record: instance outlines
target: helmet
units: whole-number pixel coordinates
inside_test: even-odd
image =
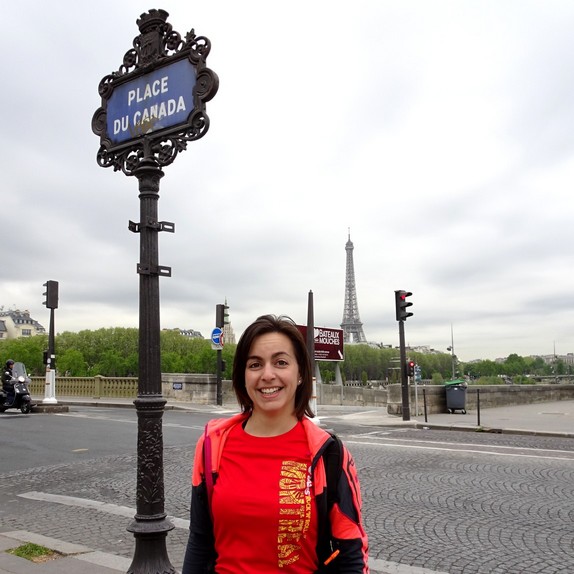
[[[14,362],[14,361],[10,359],[6,362],[6,366],[7,368],[11,368],[13,366]]]

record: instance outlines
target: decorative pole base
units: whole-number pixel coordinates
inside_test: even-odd
[[[127,529],[135,535],[135,552],[128,574],[177,574],[169,560],[166,548],[166,534],[175,527],[167,518],[164,509],[163,448],[162,422],[163,408],[167,401],[159,395],[139,396],[134,402],[138,418],[138,460],[137,483],[137,511],[134,519]]]
[[[177,574],[176,570],[170,563],[166,548],[166,542],[167,532],[175,527],[164,517],[163,519],[150,521],[149,517],[142,519],[136,515],[135,519],[127,530],[133,533],[135,537],[136,543],[134,555],[132,563],[129,568],[127,574]]]

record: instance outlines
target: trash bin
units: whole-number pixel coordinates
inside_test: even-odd
[[[466,414],[466,398],[467,384],[465,380],[455,380],[445,382],[446,400],[446,406],[449,413],[453,413],[457,410],[461,410],[462,414]]]

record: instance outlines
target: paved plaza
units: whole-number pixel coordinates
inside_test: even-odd
[[[519,573],[546,574],[574,571],[574,554],[571,521],[574,510],[572,485],[574,478],[574,401],[501,408],[482,412],[482,428],[477,432],[475,415],[434,415],[406,421],[387,415],[379,409],[332,407],[318,407],[322,424],[337,424],[354,454],[361,477],[365,507],[365,523],[371,539],[370,565],[374,574],[472,574]],[[128,570],[133,554],[134,538],[126,529],[134,514],[136,453],[68,464],[56,465],[0,474],[0,574],[62,573],[102,574]],[[164,457],[165,509],[175,526],[167,538],[168,556],[179,572],[187,539],[192,451],[191,447],[166,447]],[[36,542],[62,552],[65,556],[38,566],[3,551],[24,541]],[[453,432],[457,431],[465,457],[454,459],[439,447]],[[433,447],[426,443],[423,457],[412,457],[420,431],[432,433]],[[520,465],[508,465],[504,456],[506,448],[520,455]],[[534,455],[533,443],[545,445],[543,465]],[[554,539],[541,540],[537,532],[555,532]],[[431,545],[447,545],[440,558]],[[420,477],[419,488],[412,487],[413,474]],[[552,484],[552,494],[542,489],[542,483]],[[490,557],[482,554],[485,547],[493,549]],[[532,470],[537,482],[524,477]],[[563,522],[570,525],[562,531],[556,525]],[[485,444],[489,444],[489,458],[485,457]],[[485,492],[497,493],[490,501]],[[370,533],[387,532],[385,538]],[[385,450],[372,448],[384,443]]]

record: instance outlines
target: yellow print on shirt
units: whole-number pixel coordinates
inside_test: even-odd
[[[305,537],[309,529],[311,515],[311,497],[309,475],[309,464],[292,461],[283,461],[281,470],[279,484],[279,509],[280,515],[278,533],[278,567],[285,567],[299,560],[301,549],[301,542]]]

